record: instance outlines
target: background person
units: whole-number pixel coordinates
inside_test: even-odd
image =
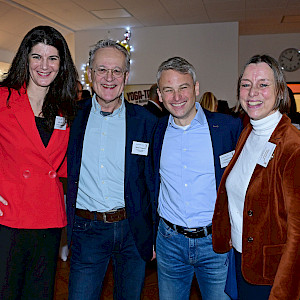
[[[226,100],[218,100],[217,108],[217,112],[225,114],[228,114],[233,115],[231,109],[229,108],[228,101]]]
[[[155,84],[151,86],[149,92],[149,98],[148,102],[144,107],[159,118],[163,116],[168,114],[168,113],[164,107],[159,101],[159,98],[157,92],[157,84]]]
[[[76,85],[77,73],[66,42],[62,35],[52,27],[46,26],[39,26],[28,32],[24,38],[13,60],[6,78],[0,84],[0,225],[0,299],[52,299],[57,258],[62,227],[67,224],[65,209],[63,189],[59,177],[67,175],[65,158],[69,136],[69,124],[75,113],[74,106],[74,100],[76,96]]]
[[[216,112],[218,107],[218,101],[214,94],[211,92],[205,92],[202,96],[199,102],[202,107],[212,112]]]
[[[287,110],[289,101],[287,88],[282,70],[276,60],[267,55],[255,55],[247,62],[238,80],[238,100],[243,109],[250,116],[250,122],[244,130],[241,135],[233,157],[225,171],[219,188],[213,220],[213,242],[214,250],[221,253],[226,252],[233,246],[235,254],[238,292],[239,299],[244,300],[253,299],[266,300],[300,300],[300,189],[300,133],[291,123],[290,119],[284,114]]]
[[[289,113],[287,114],[289,118],[290,118],[293,125],[298,129],[300,129],[300,114],[298,111],[297,113],[297,108],[295,99],[293,91],[288,87],[289,99],[290,100],[289,107]]]
[[[77,84],[77,95],[76,100],[79,101],[83,99],[82,95],[83,93],[83,87],[80,81],[78,79]]]

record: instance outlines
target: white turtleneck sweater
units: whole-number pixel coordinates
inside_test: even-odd
[[[249,120],[253,128],[237,160],[226,181],[226,187],[228,198],[228,203],[231,226],[231,233],[232,245],[238,252],[242,253],[242,239],[243,217],[243,213],[245,197],[248,186],[258,160],[262,153],[274,130],[281,119],[282,115],[278,110],[276,112],[260,120]]]

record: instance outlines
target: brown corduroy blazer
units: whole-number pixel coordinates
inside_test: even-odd
[[[249,183],[245,198],[243,215],[242,264],[242,272],[245,279],[250,283],[260,285],[273,285],[269,299],[284,300],[300,300],[300,294],[300,132],[291,123],[287,116],[283,115],[269,141],[277,145],[273,155],[266,168],[257,164]],[[231,238],[231,230],[228,209],[228,202],[225,184],[227,177],[237,160],[252,129],[251,123],[242,131],[235,153],[225,171],[220,184],[213,219],[213,231],[212,235],[214,251],[223,253],[230,250],[229,242]]]

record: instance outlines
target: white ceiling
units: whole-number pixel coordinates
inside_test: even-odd
[[[300,33],[300,0],[17,0],[13,1],[7,0],[0,0],[0,50],[16,51],[24,35],[32,28],[41,24],[54,26],[64,35],[83,30],[107,29],[133,27],[144,27],[171,25],[230,22],[239,22],[239,35],[284,33]],[[127,12],[130,16],[126,17]],[[286,22],[282,22],[285,18]]]

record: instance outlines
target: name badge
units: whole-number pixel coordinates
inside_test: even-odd
[[[258,164],[264,167],[268,167],[267,166],[269,162],[272,157],[273,154],[276,147],[276,144],[274,144],[270,142],[268,142],[264,148],[264,149],[258,160]]]
[[[235,150],[231,151],[222,155],[219,156],[221,168],[223,168],[227,166],[232,158],[235,152]]]
[[[62,130],[66,130],[66,125],[65,118],[60,116],[56,116],[54,127],[54,129]]]
[[[148,154],[149,143],[148,143],[133,141],[132,148],[132,152],[130,153],[134,154],[147,156]]]

